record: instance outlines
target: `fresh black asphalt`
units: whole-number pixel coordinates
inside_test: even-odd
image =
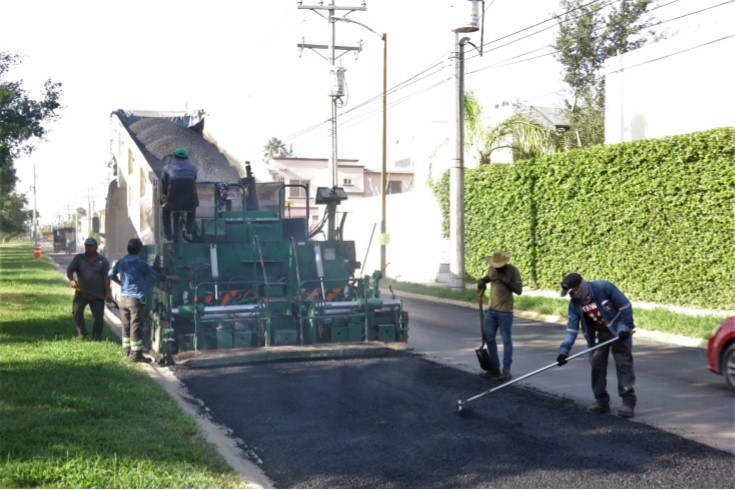
[[[628,419],[607,415],[591,415],[575,402],[512,385],[472,401],[459,414],[456,403],[500,384],[467,372],[434,363],[409,352],[389,352],[378,358],[285,362],[201,369],[178,366],[172,369],[191,394],[205,403],[214,421],[223,424],[259,458],[261,468],[278,488],[735,488],[735,456]]]

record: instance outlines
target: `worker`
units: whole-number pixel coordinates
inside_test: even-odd
[[[608,360],[611,351],[615,362],[618,384],[618,393],[622,400],[622,406],[617,412],[619,416],[627,418],[633,417],[636,404],[636,396],[634,386],[635,380],[632,350],[632,339],[630,335],[634,328],[632,305],[624,294],[611,282],[599,280],[587,282],[579,273],[574,272],[565,276],[561,283],[561,296],[570,295],[567,327],[557,360],[559,366],[564,364],[576,339],[580,326],[589,348],[618,336],[619,340],[590,352],[592,389],[596,401],[586,409],[591,413],[610,413],[610,396],[606,388]]]
[[[164,166],[161,180],[163,235],[166,240],[171,241],[179,233],[181,217],[185,220],[185,231],[190,240],[193,232],[196,208],[199,204],[195,181],[198,175],[198,168],[188,161],[189,151],[183,147],[177,147],[174,153],[174,160]],[[173,235],[172,232],[172,217],[173,219]]]
[[[112,301],[108,273],[110,266],[108,259],[97,252],[98,246],[97,240],[91,237],[84,241],[84,253],[76,254],[67,268],[67,277],[71,286],[75,291],[72,303],[72,314],[75,321],[79,340],[86,340],[88,333],[85,322],[84,311],[88,304],[93,318],[92,341],[102,341],[105,301]]]
[[[146,261],[139,257],[143,244],[139,238],[131,238],[127,245],[128,255],[117,261],[109,272],[109,276],[111,280],[121,285],[120,299],[118,303],[122,325],[122,347],[124,355],[132,362],[150,362],[150,359],[143,355],[143,324],[145,317],[146,301],[148,290],[147,280],[149,276],[159,281],[178,281],[180,276],[157,273]]]
[[[478,281],[478,293],[484,294],[487,283],[491,283],[488,304],[484,318],[484,327],[486,344],[491,364],[491,369],[481,374],[482,376],[497,379],[507,380],[511,378],[511,369],[513,351],[512,330],[514,301],[513,294],[522,295],[522,280],[520,271],[514,266],[508,263],[511,255],[498,248],[487,259],[489,266],[487,274]],[[500,369],[500,363],[496,338],[498,330],[500,331],[503,347],[502,373]]]

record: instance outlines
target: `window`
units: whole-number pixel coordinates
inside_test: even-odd
[[[402,191],[402,182],[400,181],[388,181],[387,192],[387,194],[394,194],[401,193]]]
[[[132,150],[128,149],[128,175],[129,175],[133,173],[133,168],[134,159]]]
[[[351,178],[344,178],[343,181],[343,185],[346,186],[351,186],[353,185],[352,180]]]
[[[296,198],[305,198],[307,194],[305,187],[289,187],[289,197]],[[290,180],[288,185],[297,186],[304,186],[308,189],[310,181],[306,180]]]

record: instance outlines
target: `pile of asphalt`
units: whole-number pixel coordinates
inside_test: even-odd
[[[143,118],[129,124],[129,130],[143,147],[142,149],[155,172],[159,175],[164,165],[173,160],[173,153],[177,147],[186,147],[189,151],[189,161],[196,165],[199,170],[198,180],[204,182],[239,182],[240,174],[235,163],[222,153],[216,145],[206,139],[203,135],[192,129],[187,128],[162,118]]]
[[[735,488],[735,456],[631,420],[609,415],[591,415],[571,400],[554,397],[512,385],[468,403],[460,414],[457,402],[497,386],[498,382],[437,364],[410,353],[394,352],[378,358],[270,363],[195,370],[184,367],[172,368],[191,394],[203,402],[215,422],[226,426],[278,488]]]

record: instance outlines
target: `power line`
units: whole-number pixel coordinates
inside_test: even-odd
[[[390,95],[406,89],[441,73],[449,68],[445,60],[432,64],[415,75],[394,86],[389,91]],[[554,55],[559,51],[556,51],[524,59],[519,58],[550,47],[547,45],[506,59],[499,62],[472,70],[467,74],[473,74],[481,71],[497,69]],[[346,127],[353,127],[380,109],[369,107],[380,99],[381,95],[376,95],[358,104],[341,115],[354,113],[354,118],[344,121]],[[482,46],[489,46],[500,41],[547,23],[594,3],[600,0],[593,0],[581,6],[501,37],[487,42]],[[401,98],[391,102],[388,107],[394,107],[416,96],[434,89],[452,80],[452,76],[447,76],[432,85],[408,94]],[[660,21],[647,27],[654,27],[669,22],[694,15],[735,2],[735,0],[729,0],[722,3]],[[564,22],[560,21],[550,26],[492,48],[487,52],[499,50],[539,34]],[[299,138],[320,128],[330,120],[325,120],[301,131],[289,137],[294,139]],[[651,11],[669,6],[681,0],[673,0],[665,4],[654,7]],[[609,0],[600,6],[600,10],[610,5],[616,0]],[[557,92],[552,92],[544,95],[527,98],[531,100],[550,95]],[[371,108],[367,112],[355,113],[362,108]],[[472,55],[472,59],[480,55]]]

